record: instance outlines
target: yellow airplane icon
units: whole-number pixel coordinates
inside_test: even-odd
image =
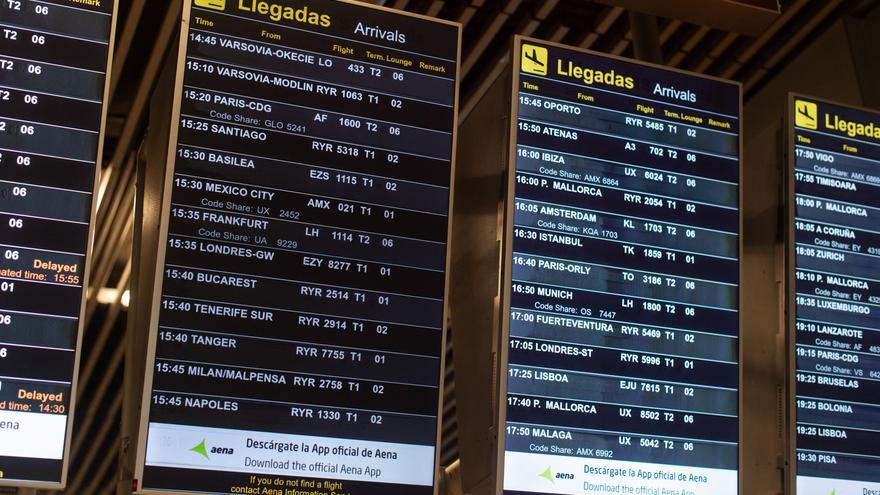
[[[800,100],[795,101],[795,126],[798,127],[814,130],[818,128],[818,107],[816,103]]]
[[[545,48],[526,44],[522,44],[522,53],[521,66],[523,71],[532,74],[546,76],[548,72],[548,50]]]
[[[226,0],[195,0],[195,5],[199,7],[209,8],[211,9],[224,11],[226,4]]]

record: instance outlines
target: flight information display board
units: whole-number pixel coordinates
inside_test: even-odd
[[[445,309],[450,192],[455,134],[460,25],[339,1],[277,2],[197,0],[186,3],[175,102],[176,129],[172,132],[163,220],[164,245],[154,311],[138,477],[142,492],[278,493],[341,494],[434,494],[435,485]]]
[[[505,494],[537,493],[738,494],[739,389],[740,117],[740,85],[522,38],[516,47],[512,164],[508,265],[506,427],[503,486]]]
[[[880,322],[876,316],[880,311],[880,113],[856,109],[801,96],[791,96],[789,105],[790,127],[790,230],[789,253],[794,263],[789,291],[792,323],[789,331],[795,412],[796,494],[801,495],[860,495],[880,493]]]
[[[73,414],[84,301],[93,231],[96,180],[102,152],[102,141],[115,1],[33,0],[3,0],[0,4],[0,485],[23,484],[38,487],[59,487],[65,482],[67,468],[65,460]]]

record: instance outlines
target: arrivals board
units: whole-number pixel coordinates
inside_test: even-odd
[[[740,85],[531,40],[521,39],[515,48],[512,164],[507,261],[506,404],[503,490],[505,494],[544,493],[709,493],[723,495],[738,494],[739,393],[740,113]]]
[[[138,480],[142,492],[278,493],[434,494],[445,311],[449,209],[456,115],[459,25],[346,1],[285,2],[198,0],[185,3],[173,123],[162,225],[163,244],[148,363]]]
[[[798,495],[859,494],[880,493],[880,333],[880,246],[880,113],[860,110],[801,96],[791,96],[789,108],[791,138],[790,143],[790,254],[794,264],[790,278],[791,325],[789,335],[791,346],[795,420],[796,487]]]
[[[116,3],[111,0],[4,0],[0,5],[0,485],[17,484],[39,487],[57,487],[65,483],[67,450],[74,407],[84,299],[93,232],[96,180],[102,153],[102,137]]]

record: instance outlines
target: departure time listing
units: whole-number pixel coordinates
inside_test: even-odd
[[[189,11],[182,74],[167,231],[155,354],[145,462],[141,484],[143,490],[227,493],[297,493],[367,495],[371,494],[433,494],[442,352],[450,182],[452,168],[459,26],[339,1],[287,2],[195,0]]]
[[[115,1],[90,4],[68,0],[3,0],[0,4],[0,484],[25,482],[58,485],[62,478],[78,340],[94,200],[93,194],[99,157],[109,49]]]
[[[795,256],[795,378],[797,489],[799,495],[825,495],[834,491],[840,495],[880,493],[880,451],[878,447],[880,407],[876,391],[880,389],[880,322],[875,315],[880,308],[880,234],[877,230],[880,206],[880,115],[798,96],[792,104],[794,207],[792,250]]]
[[[515,80],[516,129],[512,237],[506,412],[504,493],[608,494],[612,493],[738,494],[739,268],[740,87],[736,84],[669,71],[523,39],[517,47],[520,71]]]

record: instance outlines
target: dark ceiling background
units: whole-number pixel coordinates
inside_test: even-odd
[[[144,136],[150,99],[162,64],[176,34],[180,0],[120,0],[117,27],[104,162],[103,193],[100,201],[84,340],[78,403],[72,444],[68,494],[107,494],[115,492],[119,473],[120,447],[127,447],[121,433],[125,363],[127,304],[124,294],[131,280],[131,251],[137,153]],[[379,0],[372,3],[463,23],[461,118],[465,116],[506,64],[511,35],[521,34],[632,58],[633,44],[628,13],[623,9],[585,0]],[[815,37],[844,16],[862,17],[880,5],[880,0],[781,0],[782,14],[759,36],[750,36],[667,18],[657,18],[663,60],[669,66],[743,82],[746,99],[760,90],[765,82]],[[443,462],[456,459],[456,436],[454,390],[454,363],[447,372],[447,398],[444,419]]]

